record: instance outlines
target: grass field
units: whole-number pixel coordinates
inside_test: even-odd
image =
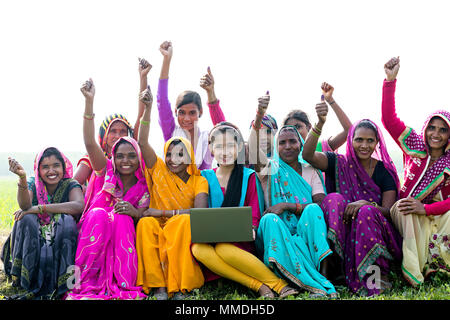
[[[361,297],[351,294],[345,286],[335,286],[341,299],[351,300],[366,299],[389,300],[450,300],[450,277],[442,274],[436,274],[429,279],[421,286],[415,289],[409,286],[403,279],[399,272],[391,272],[390,276],[393,286],[391,289],[383,294],[373,298]],[[258,295],[246,288],[240,285],[225,279],[205,284],[202,288],[194,290],[188,299],[196,300],[239,300],[258,299]],[[0,178],[0,246],[1,248],[12,227],[13,223],[13,217],[12,213],[19,208],[16,201],[17,181],[13,178]],[[7,280],[3,271],[3,266],[0,261],[0,299],[18,292],[13,288]],[[298,295],[287,299],[295,300],[308,299],[310,294],[303,292]]]

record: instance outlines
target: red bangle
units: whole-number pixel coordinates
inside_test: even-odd
[[[302,208],[301,204],[297,203],[296,204],[296,209],[295,214],[299,214],[300,213],[300,209]]]
[[[252,123],[252,127],[256,130],[262,129],[263,128],[263,124],[261,124],[260,128],[256,128],[254,120]]]

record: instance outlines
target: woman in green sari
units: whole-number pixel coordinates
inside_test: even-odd
[[[257,249],[264,258],[264,263],[270,267],[275,273],[287,279],[299,287],[309,291],[316,296],[322,296],[337,297],[335,287],[320,272],[324,273],[323,266],[326,258],[332,253],[326,240],[327,230],[322,210],[319,206],[325,195],[321,174],[302,160],[301,155],[303,140],[294,126],[283,126],[275,137],[274,144],[273,158],[269,161],[260,151],[258,157],[261,160],[256,167],[264,169],[258,170],[261,181],[265,186],[265,196],[267,207],[261,220],[257,235],[256,243]],[[261,98],[258,112],[255,121],[255,132],[259,126],[260,119],[268,105],[268,95]],[[249,144],[254,144],[256,139],[250,137]]]

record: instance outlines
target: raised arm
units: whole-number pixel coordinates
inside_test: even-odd
[[[166,141],[172,137],[173,132],[175,129],[175,121],[170,102],[168,98],[168,79],[169,75],[170,63],[172,58],[173,50],[172,43],[168,41],[164,41],[160,46],[159,50],[163,56],[163,61],[161,69],[157,95],[157,104],[159,116],[159,124],[162,130],[164,139]]]
[[[92,79],[87,80],[80,89],[85,98],[85,108],[83,124],[83,134],[85,146],[89,156],[93,170],[96,171],[100,171],[106,167],[107,161],[103,151],[95,139],[95,131],[93,105],[95,93],[95,87]]]
[[[336,135],[329,138],[328,143],[331,149],[335,150],[344,144],[346,141],[349,129],[351,128],[352,124],[350,120],[343,110],[342,110],[333,97],[334,87],[329,84],[325,82],[321,86],[325,101],[329,104],[335,113],[340,123],[343,128],[343,131]]]
[[[266,150],[263,150],[260,145],[262,120],[265,114],[269,104],[270,100],[270,96],[268,90],[266,94],[258,99],[258,107],[256,115],[250,133],[248,144],[249,156],[249,160],[250,164],[255,164],[255,172],[261,172],[264,167],[268,164],[268,160]],[[262,130],[263,134],[265,134],[265,130]]]
[[[318,122],[309,132],[305,141],[302,154],[303,159],[309,163],[314,167],[320,170],[325,171],[328,167],[328,159],[326,155],[322,152],[317,152],[316,149],[317,145],[323,126],[326,121],[326,117],[328,113],[328,107],[324,99],[324,95],[323,95],[320,103],[316,104],[316,111],[318,118]]]
[[[398,117],[396,113],[395,102],[396,76],[397,77],[400,66],[399,62],[400,62],[399,58],[393,57],[383,66],[386,74],[386,78],[383,84],[382,107],[382,123],[385,128],[398,144],[398,137],[403,133],[406,128],[406,126]]]
[[[140,86],[139,93],[140,93],[146,89],[148,85],[148,81],[147,78],[148,74],[152,67],[152,65],[146,60],[142,58],[138,58],[139,62],[138,70],[139,72],[140,82]],[[138,136],[140,124],[140,120],[144,112],[145,107],[145,103],[144,105],[139,99],[138,106],[138,114],[134,128],[133,137],[136,141]]]
[[[143,114],[141,120],[140,124],[140,128],[138,136],[138,143],[141,149],[142,155],[144,159],[145,164],[147,168],[153,168],[157,160],[157,156],[154,150],[151,146],[148,141],[150,128],[150,119],[151,109],[153,101],[153,97],[149,85],[145,90],[140,93],[139,99],[145,106]]]
[[[17,199],[20,209],[25,210],[29,209],[32,205],[32,196],[33,198],[32,192],[28,189],[26,172],[20,163],[16,160],[8,156],[9,166],[9,171],[15,174],[19,177],[17,196]]]
[[[207,103],[209,108],[210,117],[214,125],[223,121],[226,121],[224,115],[220,106],[220,102],[217,98],[215,92],[215,87],[214,89],[215,82],[210,68],[208,65],[207,72],[200,80],[200,87],[206,91],[208,99]]]

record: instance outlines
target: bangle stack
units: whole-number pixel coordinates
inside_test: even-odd
[[[312,126],[310,133],[311,131],[311,134],[317,138],[319,138],[322,132],[322,130],[318,128],[317,127],[317,123],[313,128]]]

